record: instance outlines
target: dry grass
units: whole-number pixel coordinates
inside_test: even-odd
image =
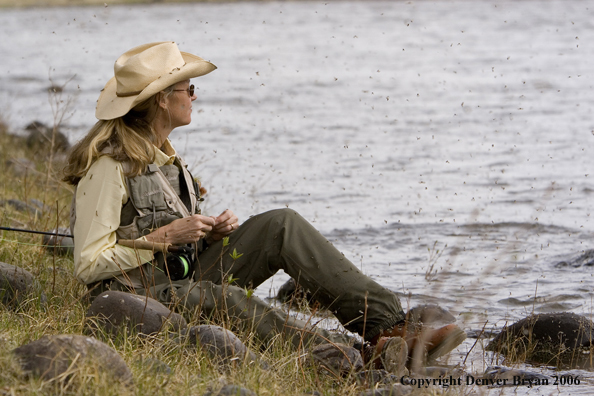
[[[257,364],[238,364],[230,370],[223,368],[198,349],[181,345],[175,340],[176,334],[161,334],[147,339],[130,333],[113,339],[101,337],[120,354],[132,371],[135,384],[130,388],[113,382],[91,365],[73,369],[68,379],[45,381],[25,374],[11,352],[14,348],[47,335],[84,334],[84,317],[87,309],[86,288],[73,279],[73,260],[69,257],[57,256],[41,246],[41,237],[37,235],[4,231],[0,243],[0,261],[25,268],[38,279],[48,299],[47,306],[32,301],[13,309],[0,305],[0,394],[15,395],[128,395],[200,395],[210,390],[216,390],[227,384],[242,385],[261,395],[273,395],[300,394],[316,390],[324,395],[358,395],[363,389],[347,379],[339,379],[304,364],[300,358],[304,351],[295,349],[280,338],[263,348],[247,333],[238,333],[239,338],[260,354],[270,367],[265,370]],[[0,175],[0,199],[17,199],[25,202],[33,198],[41,199],[45,196],[47,209],[41,215],[28,212],[20,212],[9,206],[0,207],[0,224],[6,226],[48,231],[56,226],[67,226],[72,189],[59,181],[60,163],[53,163],[48,174],[48,156],[28,151],[23,140],[7,134],[6,126],[0,122],[0,160],[2,164],[11,159],[25,157],[35,162],[35,169],[18,176],[8,169]],[[171,374],[158,372],[142,362],[164,362],[171,370]],[[194,315],[187,317],[191,325],[209,324],[209,320]],[[444,390],[434,389],[429,394],[439,394]]]

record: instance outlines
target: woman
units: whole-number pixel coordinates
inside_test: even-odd
[[[465,334],[455,325],[414,335],[406,330],[404,314],[397,296],[364,275],[297,213],[289,209],[271,211],[252,217],[241,225],[231,209],[212,217],[202,215],[199,207],[201,190],[167,138],[175,128],[191,122],[192,103],[196,98],[189,79],[207,74],[215,69],[214,65],[197,56],[181,52],[173,41],[141,45],[126,52],[115,62],[115,75],[102,90],[96,109],[97,124],[72,150],[65,172],[65,180],[77,186],[71,224],[75,241],[75,261],[76,277],[93,289],[94,296],[104,290],[124,290],[151,296],[166,304],[181,304],[209,315],[220,314],[243,320],[264,343],[282,333],[296,345],[302,342],[350,342],[347,336],[316,328],[271,307],[255,296],[248,296],[245,289],[257,287],[281,268],[314,294],[316,300],[330,309],[347,329],[360,335],[378,352],[387,350],[392,337],[405,337],[409,349],[428,353],[433,358],[448,352],[463,340]],[[155,253],[153,249],[135,249],[121,245],[118,240],[130,240],[186,246],[185,258]],[[190,270],[171,276],[174,263],[191,263]],[[233,258],[227,253],[235,250],[242,256]],[[227,246],[222,240],[228,236]]]

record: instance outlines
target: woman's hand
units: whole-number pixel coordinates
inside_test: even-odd
[[[217,217],[215,219],[215,223],[209,235],[207,240],[208,242],[217,241],[222,239],[226,236],[230,234],[238,228],[238,218],[231,210],[227,209]]]
[[[165,226],[161,227],[144,237],[149,241],[170,243],[173,244],[186,244],[195,242],[205,237],[207,233],[211,232],[216,223],[216,219],[213,217],[198,215],[194,215],[176,220]]]

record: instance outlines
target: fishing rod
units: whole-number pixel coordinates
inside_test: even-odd
[[[166,255],[165,264],[168,276],[173,280],[179,280],[184,279],[190,275],[191,266],[194,249],[186,246],[178,246],[167,243],[157,243],[149,241],[139,240],[124,240],[122,239],[117,241],[117,244],[135,249],[150,250],[162,252]],[[7,227],[0,226],[0,230],[18,232],[46,235],[57,237],[67,237],[72,238],[72,235],[55,232],[49,232]]]
[[[163,252],[170,252],[172,253],[185,252],[187,248],[173,245],[168,243],[158,243],[140,240],[118,240],[117,243],[123,246],[139,249],[147,250],[151,250]],[[68,237],[72,238],[72,235],[55,232],[40,231],[16,228],[0,226],[0,230],[8,231],[21,232],[62,237]]]
[[[53,236],[64,237],[68,237],[72,238],[72,235],[68,234],[64,234],[56,232],[48,232],[31,230],[25,229],[6,227],[0,226],[0,230],[8,231],[21,232],[37,234]]]

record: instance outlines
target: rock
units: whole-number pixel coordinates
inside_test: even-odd
[[[422,366],[424,367],[417,368],[413,374],[414,377],[420,377],[418,376],[433,378],[443,378],[451,376],[455,378],[462,377],[465,373],[460,367],[456,366]]]
[[[48,92],[51,93],[62,93],[63,91],[63,87],[61,86],[54,85],[50,85],[47,89]]]
[[[411,393],[413,389],[409,386],[407,386],[400,384],[394,384],[389,387],[385,387],[376,389],[370,389],[364,392],[360,393],[360,396],[396,396],[407,395]]]
[[[483,378],[486,378],[496,380],[506,380],[499,384],[494,384],[494,386],[518,386],[518,380],[520,384],[541,385],[550,380],[550,378],[544,375],[523,370],[510,368],[499,366],[493,366],[486,369]]]
[[[11,170],[14,175],[18,177],[22,177],[26,175],[30,175],[31,173],[35,171],[35,164],[27,158],[14,158],[6,161],[5,164],[7,169]]]
[[[6,200],[0,200],[0,206],[10,206],[16,210],[20,212],[28,212],[34,215],[40,216],[43,212],[43,210],[39,208],[36,204],[32,204],[26,203],[16,199],[10,199]]]
[[[2,303],[13,308],[17,307],[25,301],[37,301],[42,304],[46,303],[47,299],[35,277],[28,271],[22,268],[0,262],[0,296]]]
[[[148,357],[150,358],[144,358],[138,359],[134,364],[139,367],[143,372],[150,372],[154,374],[161,375],[170,375],[172,371],[171,367],[162,361],[158,359]]]
[[[468,329],[466,330],[465,330],[467,337],[467,338],[480,339],[492,338],[498,334],[497,332],[493,332],[489,330],[485,329]]]
[[[276,298],[280,301],[285,303],[290,301],[296,304],[302,304],[305,300],[309,303],[312,299],[312,296],[310,292],[306,290],[300,285],[292,278],[291,278],[281,286],[278,291]]]
[[[93,333],[100,327],[112,335],[117,335],[125,329],[129,332],[150,335],[155,334],[171,325],[174,332],[187,327],[185,319],[180,315],[171,311],[161,303],[149,297],[118,291],[105,291],[96,297],[93,301],[86,314],[86,321],[87,329]]]
[[[336,343],[334,344],[323,344],[313,347],[309,352],[309,358],[312,359],[315,365],[320,366],[337,375],[347,375],[351,373],[357,372],[362,370],[364,365],[360,351],[352,347],[345,344]]]
[[[398,383],[400,379],[398,376],[388,372],[388,371],[382,369],[378,370],[374,369],[372,370],[368,370],[360,371],[354,374],[354,378],[359,385],[364,385],[370,388],[374,387],[378,384],[382,385]]]
[[[40,377],[45,380],[51,380],[61,376],[68,371],[81,370],[111,377],[122,384],[131,385],[133,381],[132,374],[124,361],[117,352],[105,344],[93,338],[79,335],[54,335],[44,336],[38,340],[16,348],[13,352],[19,360],[23,370],[35,376]],[[59,381],[67,380],[69,376],[62,376]]]
[[[456,318],[447,310],[435,304],[423,304],[410,309],[407,316],[409,321],[416,324],[421,323],[425,325],[447,325],[455,322]]]
[[[41,201],[37,199],[31,198],[33,199],[29,199],[29,204],[37,208],[43,212],[50,210],[52,209],[50,208]]]
[[[256,393],[246,388],[236,385],[225,385],[221,390],[217,391],[209,391],[202,396],[256,396]]]
[[[26,140],[27,148],[38,151],[49,152],[52,139],[52,135],[54,131],[54,128],[48,126],[38,121],[34,121],[24,128],[28,132],[28,136]],[[66,136],[57,129],[54,136],[54,152],[65,152],[70,148],[70,144]]]
[[[258,359],[254,352],[248,349],[242,341],[232,332],[219,326],[211,325],[202,325],[189,328],[186,333],[186,339],[189,344],[199,346],[201,350],[205,351],[212,359],[223,365],[250,363],[258,361]]]
[[[561,312],[563,313],[541,314],[532,315],[504,328],[487,346],[486,350],[498,352],[513,360],[526,361],[548,364],[557,364],[582,365],[590,356],[590,349],[594,335],[594,323],[585,317],[573,313]]]
[[[60,255],[72,255],[74,250],[74,241],[72,237],[59,236],[51,235],[43,235],[42,243],[47,250],[51,253],[55,252]],[[57,230],[53,229],[47,232],[62,234],[71,235],[70,228],[60,227]]]
[[[562,261],[555,264],[555,268],[572,267],[576,268],[585,266],[589,267],[594,266],[594,249],[584,251],[582,254],[581,254],[567,261]]]

